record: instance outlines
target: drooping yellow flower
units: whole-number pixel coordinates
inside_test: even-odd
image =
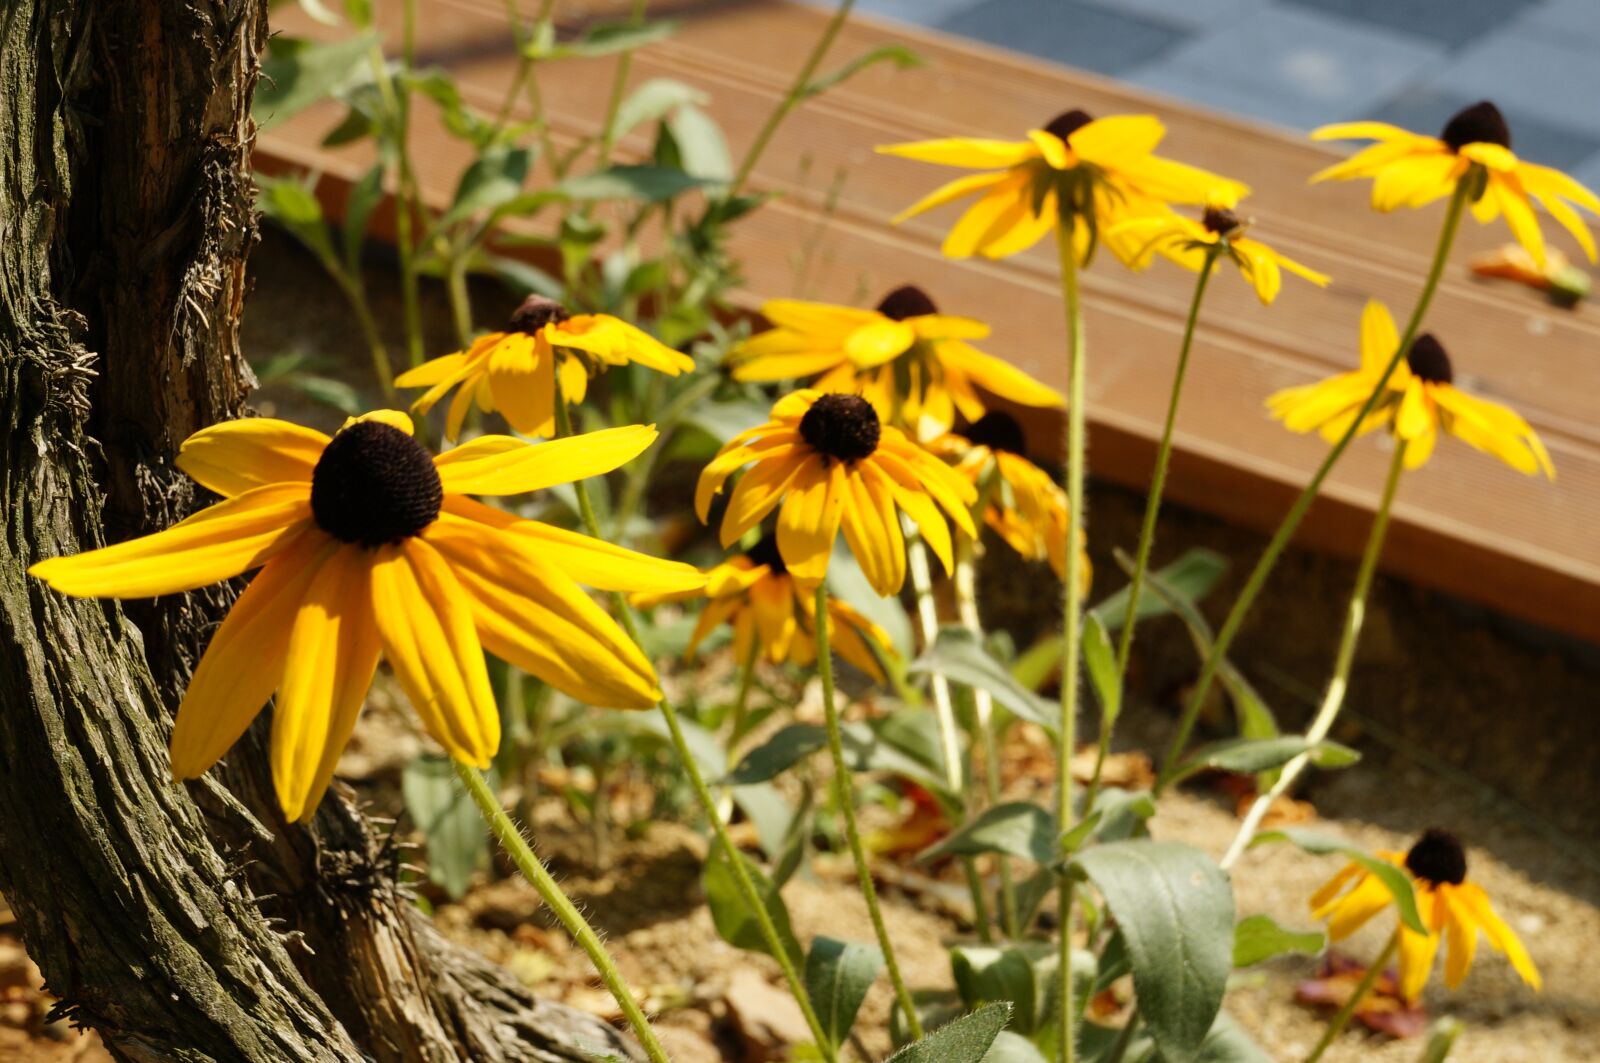
[[[870,400],[884,421],[916,430],[925,420],[936,430],[950,428],[957,412],[972,421],[982,416],[985,408],[979,389],[1026,406],[1061,406],[1061,395],[998,358],[977,350],[966,341],[987,337],[990,328],[978,320],[941,314],[929,296],[918,287],[907,285],[890,292],[873,311],[798,300],[772,300],[763,305],[762,312],[775,327],[746,340],[731,355],[733,377],[742,381],[767,382],[809,378],[817,390],[858,393]]]
[[[968,509],[977,499],[971,484],[896,428],[883,425],[874,407],[860,396],[800,390],[777,401],[769,421],[731,438],[701,473],[696,490],[696,513],[705,522],[712,500],[735,471],[753,462],[729,496],[719,538],[726,549],[778,507],[777,547],[790,574],[808,591],[825,577],[833,545],[840,528],[870,583],[881,594],[897,593],[904,580],[906,560],[898,510],[904,510],[948,572],[952,567],[949,520],[970,536],[975,532]]]
[[[1418,336],[1389,379],[1386,391],[1359,429],[1361,433],[1387,426],[1396,438],[1407,443],[1404,465],[1413,470],[1426,462],[1441,431],[1451,434],[1526,474],[1556,475],[1550,456],[1531,426],[1518,414],[1504,406],[1468,395],[1454,386],[1452,364],[1442,345],[1430,333]],[[1361,368],[1320,382],[1281,390],[1267,399],[1268,409],[1292,431],[1305,432],[1320,428],[1325,439],[1336,442],[1348,428],[1375,387],[1400,341],[1393,319],[1382,303],[1371,299],[1364,309],[1361,330]]]
[[[1234,212],[1236,204],[1219,196],[1206,206],[1199,222],[1169,209],[1150,215],[1127,219],[1116,224],[1107,234],[1107,243],[1117,249],[1118,257],[1137,271],[1148,267],[1157,253],[1184,268],[1199,272],[1210,253],[1218,256],[1213,268],[1219,268],[1223,257],[1233,262],[1264,305],[1271,305],[1281,288],[1282,272],[1287,270],[1317,285],[1326,286],[1331,278],[1283,255],[1267,245],[1244,235],[1249,225]]]
[[[983,521],[1022,557],[1030,561],[1048,561],[1058,578],[1065,579],[1068,517],[1068,495],[1046,471],[1026,456],[1026,441],[1021,425],[1007,413],[993,410],[966,428],[934,441],[929,447],[955,461],[955,469],[973,484],[983,500]],[[1093,572],[1086,549],[1080,544],[1077,568],[1081,589],[1087,595]]]
[[[281,804],[291,820],[308,817],[321,799],[354,725],[380,656],[386,657],[428,732],[456,759],[485,768],[499,744],[499,719],[483,656],[484,648],[584,702],[645,709],[659,698],[654,670],[638,648],[578,585],[622,591],[691,591],[705,582],[699,571],[508,514],[466,496],[522,493],[610,471],[642,452],[657,436],[652,427],[622,427],[536,446],[508,436],[484,436],[434,458],[410,435],[411,419],[396,410],[350,420],[334,437],[278,419],[247,419],[218,424],[192,435],[182,446],[177,465],[224,500],[164,531],[104,548],[35,563],[29,573],[72,596],[139,598],[184,592],[260,568],[205,650],[180,705],[171,744],[172,770],[178,780],[199,777],[231,747],[276,690],[271,769]]]
[[[526,435],[548,437],[554,434],[556,385],[559,372],[561,392],[569,406],[583,402],[590,377],[608,367],[635,363],[672,376],[694,369],[693,360],[622,320],[605,314],[571,315],[560,303],[533,294],[519,307],[504,330],[482,335],[463,351],[436,358],[396,378],[398,387],[430,389],[411,406],[417,414],[425,414],[452,389],[458,389],[447,411],[445,438],[454,441],[473,402],[484,412],[499,411],[515,430]]]
[[[1406,853],[1382,851],[1375,855],[1405,869],[1411,877],[1420,916],[1429,933],[1421,934],[1400,923],[1399,990],[1408,1003],[1416,1001],[1429,978],[1442,938],[1448,945],[1445,967],[1446,986],[1456,989],[1472,967],[1480,929],[1495,950],[1505,954],[1519,976],[1536,991],[1542,988],[1541,976],[1518,937],[1495,912],[1483,888],[1466,880],[1467,865],[1464,850],[1454,834],[1430,828]],[[1330,939],[1337,941],[1349,936],[1393,902],[1393,896],[1379,878],[1352,861],[1312,896],[1310,903],[1315,918],[1327,920]]]
[[[1373,178],[1372,207],[1385,212],[1401,207],[1419,208],[1452,194],[1462,180],[1482,181],[1481,191],[1475,187],[1472,212],[1481,224],[1503,215],[1513,235],[1542,267],[1545,259],[1545,242],[1534,209],[1535,201],[1572,235],[1593,263],[1597,248],[1584,220],[1571,203],[1600,215],[1600,197],[1559,170],[1521,161],[1511,150],[1511,132],[1501,112],[1487,100],[1461,110],[1449,120],[1437,138],[1416,134],[1383,122],[1355,122],[1325,126],[1312,132],[1313,139],[1371,139],[1380,142],[1314,175],[1312,181]]]
[[[1162,123],[1152,115],[1119,115],[1094,120],[1082,110],[1070,110],[1018,141],[969,138],[951,138],[882,146],[876,151],[929,163],[988,171],[951,181],[898,215],[895,222],[968,196],[979,196],[948,234],[942,249],[947,256],[1001,258],[1029,249],[1054,227],[1064,210],[1081,222],[1073,226],[1078,255],[1085,261],[1092,250],[1096,231],[1107,231],[1118,219],[1148,213],[1167,203],[1203,203],[1220,188],[1237,198],[1249,193],[1245,185],[1153,154],[1166,132]]]
[[[812,605],[785,566],[774,534],[768,533],[747,552],[731,558],[711,570],[703,593],[707,600],[688,644],[687,655],[691,661],[704,639],[723,623],[733,624],[735,658],[744,662],[756,651],[775,665],[787,660],[803,667],[815,662],[816,650]],[[828,600],[828,633],[830,645],[841,657],[880,683],[886,680],[877,655],[892,658],[897,654],[887,633],[848,604],[831,595]],[[631,596],[635,604],[646,607],[666,601],[683,601],[700,593],[693,590],[670,593],[641,593]]]

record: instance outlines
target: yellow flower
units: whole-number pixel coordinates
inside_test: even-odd
[[[1412,879],[1419,913],[1430,933],[1422,934],[1400,924],[1399,989],[1408,1003],[1417,1000],[1430,975],[1442,937],[1448,944],[1445,971],[1446,986],[1456,989],[1472,967],[1480,929],[1494,949],[1505,954],[1519,976],[1537,991],[1542,988],[1541,976],[1517,936],[1494,911],[1483,888],[1466,880],[1466,856],[1459,841],[1447,831],[1429,828],[1407,852],[1380,852],[1376,855],[1406,870]],[[1312,896],[1310,903],[1315,918],[1327,920],[1330,939],[1337,941],[1349,936],[1393,902],[1393,896],[1381,880],[1352,861]]]
[[[726,548],[779,507],[776,544],[789,573],[808,591],[825,577],[832,549],[840,527],[871,585],[881,594],[897,593],[905,577],[905,550],[897,508],[906,512],[948,572],[952,569],[949,519],[970,536],[975,532],[968,509],[977,498],[968,482],[897,429],[883,425],[873,406],[860,396],[802,390],[781,398],[773,407],[770,420],[731,439],[701,473],[696,490],[696,513],[705,522],[712,500],[735,470],[754,462],[730,494],[721,528],[721,543]]]
[[[279,419],[247,419],[218,424],[192,435],[182,446],[177,465],[224,500],[164,531],[97,550],[38,562],[29,573],[72,596],[141,598],[184,592],[260,568],[213,637],[179,706],[171,749],[173,776],[181,780],[200,776],[232,746],[275,690],[271,768],[281,804],[291,820],[310,816],[327,787],[382,654],[416,709],[426,730],[455,758],[484,768],[499,746],[499,719],[483,657],[483,648],[591,705],[648,708],[660,697],[653,668],[636,646],[577,584],[612,590],[684,591],[703,585],[704,576],[689,566],[658,560],[493,509],[467,495],[517,494],[607,472],[633,458],[655,440],[654,428],[632,425],[536,446],[508,436],[484,436],[435,458],[412,438],[407,414],[383,411],[352,420],[333,437]]]
[[[1209,172],[1157,156],[1153,152],[1166,133],[1163,124],[1152,115],[1119,115],[1095,120],[1081,110],[1071,110],[1030,132],[1024,141],[954,138],[881,146],[879,152],[931,163],[988,171],[951,181],[897,216],[896,222],[970,195],[979,197],[948,234],[942,249],[947,256],[1002,258],[1028,249],[1050,231],[1064,211],[1079,220],[1074,232],[1079,258],[1087,261],[1097,231],[1103,231],[1122,218],[1151,212],[1166,203],[1203,203],[1221,187],[1237,198],[1248,193],[1247,187]]]
[[[934,441],[931,448],[954,459],[956,470],[971,483],[984,501],[983,520],[1021,557],[1031,561],[1048,561],[1058,578],[1065,579],[1068,499],[1065,491],[1040,467],[1027,457],[1023,430],[1016,420],[1004,412],[992,411],[962,431]],[[1077,568],[1081,587],[1087,595],[1093,571],[1086,550],[1080,546]]]
[[[1531,426],[1510,408],[1469,395],[1453,386],[1453,367],[1443,347],[1430,333],[1416,337],[1407,355],[1390,377],[1386,391],[1359,429],[1361,434],[1386,425],[1406,445],[1405,467],[1415,469],[1426,462],[1442,430],[1530,475],[1542,472],[1553,480],[1555,473],[1550,456]],[[1292,431],[1305,432],[1318,428],[1330,442],[1342,437],[1371,393],[1400,342],[1393,319],[1382,303],[1371,299],[1364,309],[1361,330],[1361,369],[1319,382],[1278,391],[1266,401],[1273,415]]]
[[[526,435],[547,437],[554,434],[556,374],[560,374],[561,391],[568,406],[584,401],[590,376],[610,367],[635,363],[672,376],[694,369],[693,360],[624,321],[604,314],[572,315],[556,301],[532,294],[524,301],[504,330],[481,335],[467,350],[436,358],[401,375],[394,383],[402,388],[427,387],[428,391],[411,406],[414,412],[424,415],[454,387],[458,390],[447,411],[445,438],[454,442],[472,403],[487,413],[498,410],[515,430]]]
[[[690,639],[687,656],[692,661],[700,644],[721,624],[729,621],[733,626],[735,658],[745,662],[756,648],[773,665],[788,660],[803,667],[815,661],[816,649],[812,604],[784,565],[774,534],[767,534],[748,551],[712,568],[703,594],[708,599]],[[833,651],[881,684],[886,681],[878,656],[893,657],[897,654],[886,632],[847,604],[830,595],[828,602],[828,637]],[[631,596],[635,604],[646,607],[666,601],[681,601],[696,595],[696,591],[665,593],[642,593]]]
[[[885,421],[916,428],[924,418],[938,429],[949,429],[957,412],[972,421],[982,416],[985,408],[977,388],[1025,406],[1061,406],[1062,396],[1012,366],[971,346],[966,340],[986,338],[990,327],[976,320],[942,314],[922,289],[907,285],[890,292],[873,311],[798,300],[770,300],[762,306],[763,315],[776,326],[744,342],[730,355],[736,380],[762,382],[810,378],[817,390],[860,393],[871,402]]]
[[[1483,181],[1481,188],[1474,187],[1473,215],[1483,224],[1503,215],[1515,238],[1543,265],[1546,245],[1532,205],[1537,201],[1574,237],[1593,263],[1597,247],[1583,219],[1568,201],[1600,215],[1600,198],[1577,181],[1555,169],[1523,162],[1511,150],[1511,134],[1505,119],[1493,104],[1485,100],[1463,109],[1450,119],[1438,138],[1422,136],[1382,122],[1354,122],[1321,127],[1311,134],[1314,139],[1371,139],[1380,142],[1313,176],[1312,181],[1373,178],[1372,207],[1387,212],[1399,207],[1419,208],[1453,193],[1461,180]]]
[[[1107,241],[1130,267],[1140,271],[1148,267],[1157,253],[1188,270],[1198,272],[1211,252],[1232,261],[1266,306],[1272,304],[1280,289],[1284,269],[1320,286],[1328,285],[1330,278],[1280,254],[1269,246],[1244,235],[1249,223],[1241,220],[1233,209],[1236,204],[1219,197],[1207,205],[1199,222],[1167,209],[1152,215],[1124,220],[1108,231]]]

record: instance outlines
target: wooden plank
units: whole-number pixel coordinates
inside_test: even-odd
[[[1373,295],[1403,316],[1414,299],[1441,216],[1440,209],[1381,216],[1366,209],[1364,185],[1305,186],[1305,179],[1334,155],[1269,130],[1145,95],[1115,83],[979,46],[861,20],[843,29],[831,63],[888,41],[907,40],[929,61],[921,70],[868,72],[791,116],[755,172],[754,183],[785,195],[739,225],[733,248],[748,273],[740,303],[795,293],[795,247],[816,240],[809,296],[853,301],[913,279],[950,310],[985,318],[996,326],[988,348],[1048,381],[1063,378],[1063,337],[1052,253],[1045,247],[1000,263],[949,261],[936,250],[952,211],[893,228],[887,218],[949,174],[946,170],[873,155],[877,143],[959,133],[1011,136],[1073,105],[1098,113],[1157,110],[1172,129],[1164,152],[1247,180],[1257,189],[1249,204],[1261,238],[1337,278],[1326,292],[1289,279],[1276,306],[1264,309],[1235,277],[1212,286],[1180,423],[1172,498],[1252,527],[1271,528],[1325,450],[1319,439],[1291,436],[1265,417],[1260,404],[1269,392],[1354,365],[1359,307]],[[1541,431],[1560,470],[1556,484],[1525,478],[1453,440],[1442,443],[1428,467],[1403,483],[1384,566],[1411,579],[1600,641],[1600,540],[1588,532],[1600,518],[1600,429],[1589,411],[1600,388],[1600,324],[1592,314],[1555,311],[1520,290],[1476,284],[1459,267],[1464,254],[1499,244],[1506,233],[1469,224],[1430,317],[1470,389],[1516,406]],[[1193,275],[1164,265],[1136,277],[1106,256],[1085,276],[1091,349],[1090,416],[1096,474],[1141,487],[1147,478]],[[681,32],[636,56],[630,82],[668,76],[705,90],[736,152],[751,140],[825,20],[825,13],[789,3],[678,3]],[[435,0],[422,8],[427,58],[450,69],[471,105],[497,108],[514,68],[503,8],[492,0]],[[1386,461],[1378,445],[1364,441],[1335,470],[1299,541],[1346,554],[1359,550]],[[597,129],[614,70],[609,61],[551,63],[540,80],[557,138],[569,144]],[[367,165],[359,150],[326,151],[317,145],[337,113],[324,107],[263,133],[257,154],[266,166],[311,166],[334,177],[330,200]],[[413,133],[421,184],[431,202],[447,202],[467,154],[424,110]],[[278,29],[312,37],[330,32],[286,8]],[[831,217],[824,214],[834,173],[847,173]],[[1041,422],[1033,438],[1047,446],[1057,429]],[[619,146],[624,155],[644,150],[637,135]]]

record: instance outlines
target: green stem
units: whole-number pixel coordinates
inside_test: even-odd
[[[604,168],[609,162],[616,138],[616,119],[628,81],[634,49],[627,49],[619,55],[607,106],[598,152],[599,167]],[[637,26],[642,22],[646,6],[646,0],[634,0],[630,15],[630,25]]]
[[[813,615],[817,666],[821,683],[829,749],[833,764],[835,790],[859,884],[885,961],[889,978],[913,1041],[920,1040],[924,1033],[913,999],[903,978],[880,908],[865,849],[861,839],[854,809],[854,796],[849,767],[845,755],[835,695],[828,627],[828,589],[824,580],[817,583]]]
[[[501,806],[478,769],[454,761],[456,772],[487,824],[519,871],[534,888],[593,964],[602,982],[611,993],[652,1063],[668,1063],[668,1056],[655,1036],[648,1021],[597,933],[562,890],[534,852],[526,837]]]
[[[1119,1032],[1116,1040],[1105,1058],[1103,1063],[1122,1063],[1135,1036],[1141,1020],[1136,1003],[1124,1026]]]
[[[387,349],[383,342],[366,297],[362,280],[359,274],[350,274],[335,260],[326,260],[326,266],[344,293],[357,319],[359,328],[369,351],[375,375],[385,398],[392,398],[395,394],[392,369]]]
[[[1386,965],[1399,946],[1401,930],[1397,927],[1379,956],[1367,970],[1362,980],[1330,1021],[1320,1040],[1305,1059],[1304,1063],[1316,1063],[1346,1026],[1381,975]]]
[[[472,339],[472,314],[470,294],[467,283],[467,268],[466,253],[456,253],[449,258],[447,269],[447,289],[457,341],[462,348],[469,347]]]
[[[727,190],[726,197],[730,199],[738,194],[781,123],[806,98],[806,91],[817,68],[831,47],[854,5],[854,0],[842,0],[813,48],[785,97],[767,117],[741,162],[734,178]]]
[[[740,664],[739,680],[735,699],[731,712],[729,732],[724,761],[726,771],[731,773],[738,761],[738,745],[743,733],[749,697],[753,684],[756,663],[760,649],[760,642],[753,636],[750,646]],[[731,815],[733,810],[733,791],[731,786],[723,786],[718,805],[719,813],[726,822]]]
[[[1305,735],[1308,744],[1319,743],[1327,736],[1343,705],[1356,649],[1364,622],[1367,600],[1385,539],[1393,502],[1403,468],[1407,443],[1397,438],[1380,502],[1360,563],[1339,644],[1333,673],[1318,711]],[[1295,757],[1285,765],[1275,783],[1266,793],[1258,795],[1220,863],[1222,870],[1230,869],[1248,845],[1274,801],[1288,791],[1310,762],[1309,752]]]
[[[1390,377],[1411,346],[1439,284],[1473,182],[1470,174],[1458,182],[1448,208],[1430,269],[1417,303],[1397,347],[1368,398],[1305,486],[1266,548],[1221,627],[1205,661],[1198,680],[1181,717],[1176,734],[1168,749],[1153,791],[1158,795],[1168,784],[1186,748],[1199,713],[1215,681],[1217,672],[1255,599],[1318,494],[1323,483],[1387,388]]]
[[[1082,550],[1084,530],[1086,443],[1085,403],[1086,357],[1072,214],[1064,213],[1056,226],[1060,276],[1068,337],[1069,376],[1066,451],[1067,457],[1068,525],[1065,549],[1067,575],[1063,582],[1063,639],[1057,760],[1058,782],[1057,826],[1064,834],[1073,824],[1071,760],[1074,751],[1080,684],[1079,678],[1083,588],[1077,576],[1076,561]],[[1060,1063],[1072,1063],[1075,1057],[1077,1017],[1073,1006],[1072,967],[1072,923],[1073,883],[1070,876],[1063,875],[1059,886],[1060,980]]]
[[[776,961],[826,1063],[837,1063],[837,1052],[820,1023],[804,982],[740,853],[717,806],[717,802],[689,746],[676,710],[664,695],[657,703],[668,729],[669,738],[703,813],[706,817],[734,875],[736,886],[748,911],[755,919],[770,954]],[[584,480],[573,482],[581,517],[588,533],[596,539],[604,539]],[[623,595],[615,592],[612,599],[619,620],[631,639],[642,647],[642,639],[632,611]],[[572,427],[558,373],[556,377],[555,409],[559,435],[572,436]]]

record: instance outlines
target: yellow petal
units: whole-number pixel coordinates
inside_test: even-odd
[[[1458,438],[1480,450],[1498,457],[1519,472],[1530,475],[1542,473],[1553,480],[1555,474],[1548,452],[1530,425],[1508,408],[1469,395],[1451,386],[1437,386],[1432,390],[1436,401],[1450,413],[1449,431]]]
[[[58,592],[79,597],[142,598],[187,591],[233,577],[258,567],[295,540],[311,523],[308,483],[261,486],[212,506],[166,530],[104,548],[37,562],[28,573],[47,582]]]
[[[1562,199],[1549,195],[1539,195],[1539,202],[1548,210],[1552,217],[1568,231],[1578,243],[1591,263],[1596,262],[1596,247],[1594,239],[1582,217]]]
[[[834,462],[828,468],[815,459],[803,465],[803,472],[789,488],[780,510],[777,525],[777,541],[780,553],[791,575],[802,585],[813,585],[825,577],[845,505],[846,471],[842,463]]]
[[[1515,170],[1518,178],[1529,191],[1542,195],[1557,196],[1578,204],[1593,213],[1600,214],[1600,197],[1585,186],[1568,175],[1552,168],[1521,161]]]
[[[1026,134],[1038,150],[1040,155],[1049,166],[1057,170],[1068,170],[1075,165],[1075,160],[1067,144],[1053,134],[1043,130],[1031,130]]]
[[[1309,899],[1309,905],[1313,912],[1320,913],[1315,917],[1322,918],[1321,913],[1332,900],[1348,885],[1354,880],[1363,876],[1367,873],[1361,865],[1352,862],[1347,864],[1328,881],[1316,890]]]
[[[910,218],[963,197],[986,190],[1010,177],[1008,170],[964,176],[942,185],[893,217],[892,224],[898,224]]]
[[[729,547],[777,506],[808,469],[820,466],[820,461],[813,455],[796,449],[777,453],[760,461],[742,476],[729,497],[720,531],[720,543],[725,548]]]
[[[1519,162],[1515,154],[1508,148],[1498,144],[1487,142],[1474,142],[1462,146],[1456,153],[1462,157],[1478,163],[1493,171],[1504,173],[1517,169]]]
[[[483,645],[496,655],[584,703],[600,707],[649,708],[660,698],[653,669],[635,644],[571,579],[541,556],[537,542],[445,514],[422,534],[424,539],[440,552],[457,574]]]
[[[395,386],[403,388],[430,387],[441,383],[457,375],[469,359],[468,353],[464,351],[438,357],[425,362],[421,365],[402,373],[394,379]]]
[[[309,483],[313,470],[330,438],[325,434],[290,422],[268,418],[244,418],[214,425],[192,434],[182,445],[175,463],[190,477],[218,494],[228,498],[267,484],[289,482]]]
[[[1399,962],[1399,989],[1401,997],[1408,1002],[1415,1002],[1425,986],[1431,971],[1440,941],[1439,933],[1420,934],[1402,925],[1400,929]],[[1418,900],[1420,905],[1426,906],[1429,900],[1419,893]]]
[[[607,473],[631,461],[651,445],[659,435],[653,426],[632,425],[612,428],[535,444],[505,436],[481,436],[434,459],[445,493],[450,494],[503,495],[530,492]]]
[[[880,318],[851,332],[845,342],[844,348],[856,369],[868,369],[891,361],[911,348],[917,338],[914,329],[906,322]]]
[[[377,665],[381,645],[373,617],[368,571],[370,552],[356,546],[344,545],[321,565],[305,596],[293,626],[273,717],[271,755],[273,779],[283,811],[290,821],[307,819],[314,813],[354,727]]]
[[[1375,299],[1370,299],[1364,307],[1361,321],[1360,340],[1361,363],[1364,371],[1380,375],[1399,347],[1399,337],[1394,320],[1384,304]]]
[[[554,409],[554,382],[550,362],[555,356],[547,345],[525,342],[499,344],[491,353],[485,363],[486,378],[494,405],[517,431],[532,434],[552,421]]]
[[[942,250],[946,256],[958,258],[974,255],[987,243],[1007,233],[1027,215],[1031,214],[1031,203],[1028,197],[1028,174],[1018,173],[995,185],[965,212],[952,228],[943,243]]]
[[[1542,989],[1542,978],[1519,938],[1495,912],[1485,892],[1476,884],[1468,882],[1456,888],[1457,898],[1471,914],[1493,948],[1505,954],[1515,970],[1524,981],[1536,990]]]
[[[920,338],[934,341],[983,339],[991,334],[990,325],[976,319],[946,314],[926,314],[906,319],[906,323],[912,327]]]
[[[1324,125],[1312,131],[1309,136],[1312,141],[1370,139],[1382,141],[1393,140],[1435,142],[1433,138],[1421,136],[1389,123],[1374,121],[1359,121]]]
[[[350,427],[355,424],[370,422],[384,424],[411,436],[415,430],[410,415],[403,411],[388,409],[380,409],[347,418],[340,430]]]
[[[1445,922],[1446,938],[1448,948],[1445,967],[1446,986],[1453,990],[1460,986],[1469,972],[1474,960],[1478,936],[1476,921],[1471,912],[1460,900],[1457,886],[1445,884],[1438,887],[1440,902],[1445,910]]]
[[[708,519],[710,503],[721,490],[728,477],[744,465],[768,458],[776,459],[794,449],[799,439],[798,433],[770,422],[731,439],[702,470],[696,484],[695,511],[702,523]]]
[[[397,546],[378,547],[371,568],[372,606],[384,654],[428,733],[455,759],[485,769],[499,746],[499,718],[474,622],[474,602],[438,551],[427,541],[412,537]],[[429,526],[429,532],[446,522],[443,517]]]
[[[607,591],[638,592],[655,595],[684,595],[705,589],[708,576],[692,566],[639,553],[591,537],[535,521],[525,520],[466,497],[446,497],[442,511],[529,539],[544,561],[580,584]]]
[[[325,555],[337,548],[336,542],[323,535],[305,535],[266,565],[241,594],[213,636],[193,674],[179,707],[170,745],[174,779],[196,778],[205,772],[238,740],[271,696],[281,679],[292,627],[303,598]]]
[[[1395,430],[1398,437],[1408,441],[1416,439],[1435,429],[1437,421],[1432,404],[1427,398],[1426,386],[1422,380],[1414,377],[1403,394],[1395,423]]]
[[[947,138],[880,146],[874,149],[879,153],[941,165],[978,169],[1000,169],[1012,167],[1038,157],[1039,149],[1030,141],[1008,141],[978,138]]]
[[[885,596],[896,593],[905,580],[905,548],[891,486],[874,479],[865,471],[871,466],[863,462],[858,465],[858,471],[843,477],[844,499],[842,510],[842,527],[846,540],[869,582],[878,593]]]
[[[1361,879],[1353,890],[1333,903],[1329,913],[1329,937],[1336,941],[1347,937],[1392,903],[1393,897],[1385,885],[1376,877],[1369,876]],[[1324,913],[1318,913],[1320,919]]]
[[[694,362],[691,357],[667,346],[646,332],[617,318],[602,314],[575,316],[561,323],[547,326],[543,333],[550,344],[584,351],[610,365],[639,364],[671,376],[694,370]]]
[[[1542,269],[1546,260],[1545,243],[1530,202],[1519,184],[1513,185],[1514,178],[1496,174],[1491,176],[1488,195],[1494,197],[1514,237],[1530,254]]]
[[[1154,115],[1112,115],[1092,121],[1071,133],[1068,140],[1072,149],[1085,160],[1099,164],[1116,164],[1130,158],[1149,155],[1165,136],[1165,126]]]
[[[1419,155],[1398,160],[1386,166],[1375,175],[1372,193],[1372,206],[1377,210],[1387,212],[1401,207],[1418,208],[1450,194],[1454,189],[1457,178],[1458,160],[1450,155]]]

